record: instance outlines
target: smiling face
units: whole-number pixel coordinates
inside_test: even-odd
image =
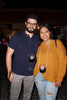
[[[40,31],[40,38],[45,41],[49,40],[50,38],[50,32],[47,27],[46,28],[45,26],[41,28]]]

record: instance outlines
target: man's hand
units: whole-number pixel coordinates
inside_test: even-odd
[[[13,76],[12,72],[8,72],[8,78],[11,83],[13,80]]]

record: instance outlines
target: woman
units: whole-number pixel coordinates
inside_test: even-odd
[[[57,39],[55,43],[55,40],[51,39],[52,32],[51,27],[47,24],[43,24],[45,25],[41,25],[39,29],[40,38],[43,40],[39,47],[38,46],[37,55],[37,61],[35,66],[33,75],[34,77],[35,83],[37,87],[39,96],[39,100],[54,100],[56,99],[57,91],[58,93],[58,88],[60,87],[66,72],[66,50],[63,44],[60,40]]]

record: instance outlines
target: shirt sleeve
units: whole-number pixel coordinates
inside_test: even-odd
[[[16,47],[17,41],[16,36],[16,32],[11,38],[9,41],[8,46],[9,47],[13,49],[17,48]]]
[[[63,44],[60,40],[57,40],[57,52],[58,60],[59,64],[58,62],[58,68],[56,80],[59,81],[61,81],[62,83],[63,79],[64,75],[65,77],[66,69],[66,49]]]

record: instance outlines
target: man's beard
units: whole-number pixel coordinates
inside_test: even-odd
[[[32,31],[28,30],[27,26],[26,29],[29,33],[33,33],[37,30],[35,29]]]

